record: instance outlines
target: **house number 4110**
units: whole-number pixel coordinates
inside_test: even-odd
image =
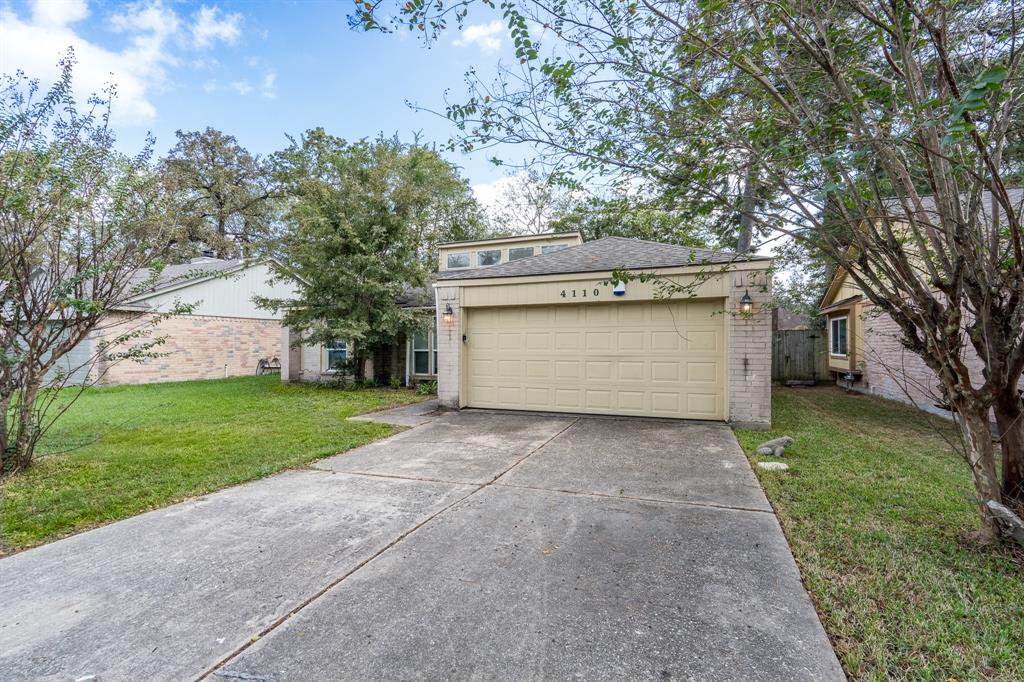
[[[595,288],[591,290],[585,289],[573,289],[569,290],[563,289],[560,293],[560,298],[585,298],[589,296],[594,297],[598,297],[600,292],[600,288]]]

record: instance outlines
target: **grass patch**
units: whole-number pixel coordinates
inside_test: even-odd
[[[302,384],[283,384],[275,376],[88,389],[47,434],[39,447],[36,465],[0,483],[0,550],[21,549],[161,506],[311,462],[391,434],[396,430],[388,425],[346,420],[350,416],[424,399],[409,390],[342,390]]]
[[[982,549],[964,544],[960,538],[976,526],[977,514],[968,468],[942,436],[955,437],[953,425],[908,406],[831,387],[809,389],[774,388],[772,433],[737,430],[739,440],[753,462],[772,458],[753,454],[759,442],[788,434],[797,441],[785,454],[791,470],[779,472],[755,469],[785,531],[808,588],[849,677],[859,680],[1024,680],[1024,554],[1010,547]]]

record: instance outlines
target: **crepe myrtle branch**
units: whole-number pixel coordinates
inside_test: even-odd
[[[681,282],[672,276],[651,272],[637,272],[619,268],[615,269],[609,279],[602,282],[603,286],[614,286],[635,282],[652,285],[655,300],[688,299],[696,298],[699,294],[701,286],[717,277],[724,277],[735,271],[734,268],[737,263],[750,261],[751,259],[736,259],[723,264],[712,264],[706,260],[699,260],[691,253],[691,264],[705,266],[691,277],[687,275],[687,281]],[[769,291],[768,284],[775,269],[774,264],[766,268],[767,276],[759,283],[754,283],[751,287],[763,294]],[[732,310],[725,307],[721,313],[744,319],[751,319],[755,311]],[[776,308],[776,303],[769,302],[759,306],[760,311]]]

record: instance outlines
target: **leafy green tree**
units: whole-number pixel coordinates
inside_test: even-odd
[[[467,184],[458,176],[454,168],[432,151],[421,146],[407,147],[394,140],[348,142],[315,128],[275,156],[276,180],[282,184],[284,231],[274,247],[281,260],[275,264],[277,276],[297,282],[300,295],[294,300],[263,299],[259,304],[284,313],[283,322],[294,334],[295,343],[328,344],[337,339],[346,339],[359,376],[364,376],[365,364],[375,349],[423,326],[422,314],[400,306],[397,301],[406,288],[427,286],[431,263],[427,263],[438,242],[473,234],[479,229],[479,213]]]
[[[0,86],[0,258],[0,476],[30,466],[39,439],[81,392],[57,402],[58,392],[67,387],[68,374],[57,370],[62,359],[92,333],[108,328],[106,315],[155,282],[172,239],[164,196],[150,166],[148,148],[132,158],[118,152],[108,122],[111,94],[91,97],[85,111],[78,108],[72,93],[73,53],[61,60],[61,76],[49,90],[41,93],[38,82],[19,76],[4,76]],[[188,311],[185,306],[113,330],[108,341],[77,369],[90,370],[98,360],[143,360],[154,356],[163,338],[153,334],[153,327],[169,315]]]
[[[177,211],[175,222],[180,229],[179,248],[184,252],[211,250],[221,257],[253,256],[259,247],[270,239],[274,224],[274,201],[276,187],[268,162],[244,149],[235,138],[212,128],[203,131],[177,132],[177,144],[160,163],[160,171],[167,190],[174,198]]]
[[[522,143],[535,147],[546,165],[573,174],[644,178],[679,209],[723,220],[738,215],[751,229],[804,242],[847,270],[877,309],[891,317],[901,331],[903,344],[933,369],[946,399],[958,416],[964,457],[976,488],[981,542],[997,538],[997,525],[988,505],[1000,501],[1024,505],[1024,410],[1017,390],[1024,371],[1024,239],[1020,206],[1009,187],[1019,176],[1017,123],[1024,93],[1020,46],[1024,40],[1024,6],[992,0],[922,0],[820,3],[809,1],[644,0],[597,4],[511,0],[499,4],[437,1],[432,3],[370,3],[358,6],[352,22],[368,29],[417,29],[428,41],[464,19],[471,7],[502,12],[519,61],[488,84],[470,75],[466,101],[450,103],[446,112],[459,131],[454,144],[469,151],[498,143]],[[989,428],[992,410],[1000,427],[1002,466],[998,468]],[[981,376],[973,375],[964,357],[970,347],[986,366]]]
[[[609,197],[591,197],[579,203],[570,211],[553,220],[550,225],[555,231],[580,231],[586,241],[612,236],[618,236],[670,243],[694,247],[707,247],[714,235],[701,232],[679,215],[660,207],[658,202],[625,195]]]

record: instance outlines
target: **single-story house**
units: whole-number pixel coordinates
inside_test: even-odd
[[[770,259],[615,237],[586,242],[576,232],[517,236],[443,244],[433,293],[407,302],[412,306],[435,305],[432,323],[419,334],[380,351],[373,359],[375,379],[398,378],[407,384],[436,378],[440,402],[445,406],[728,421],[761,429],[770,425],[772,316],[770,310]],[[337,360],[347,358],[347,345],[340,339],[333,347],[307,346],[293,349],[282,367],[282,381],[321,380],[330,376]],[[680,284],[694,284],[693,296],[661,297],[656,282],[632,281],[613,287],[609,281],[614,270],[651,274]],[[286,329],[283,344],[291,342]]]
[[[528,237],[442,245],[436,286],[437,372],[439,399],[445,406],[728,421],[760,428],[770,425],[771,314],[766,304],[770,297],[769,258],[741,258],[733,254],[617,237],[584,242],[578,234],[562,235],[557,244],[536,243]],[[610,279],[614,270],[645,273],[681,284],[693,284],[692,295],[661,296],[657,282],[632,281],[612,286]]]
[[[889,315],[880,313],[845,269],[837,268],[819,306],[819,312],[825,319],[829,358],[828,366],[838,384],[851,389],[906,403],[942,416],[949,416],[950,412],[941,406],[941,391],[938,378],[917,354],[906,349],[901,342],[902,332]],[[964,349],[964,359],[972,376],[981,379],[983,364],[969,342]],[[1010,189],[1011,202],[1024,208],[1024,188]],[[925,212],[935,212],[933,197],[922,197]],[[986,196],[981,203],[984,208],[990,205],[990,198]]]
[[[256,307],[252,297],[287,298],[294,294],[293,287],[285,283],[272,283],[269,264],[202,257],[186,263],[166,266],[156,281],[104,317],[100,328],[61,359],[49,376],[65,375],[69,383],[134,384],[197,379],[211,379],[255,374],[260,360],[279,360],[282,354],[280,315]],[[117,346],[104,351],[101,344],[134,329],[150,329],[151,337],[165,337],[164,344],[153,349],[160,356],[137,362],[130,360],[108,361],[107,355],[118,352]],[[191,313],[170,317],[153,326],[150,322],[155,315],[170,310],[176,301],[196,305]],[[141,270],[134,276],[139,287],[153,278],[149,270]]]

